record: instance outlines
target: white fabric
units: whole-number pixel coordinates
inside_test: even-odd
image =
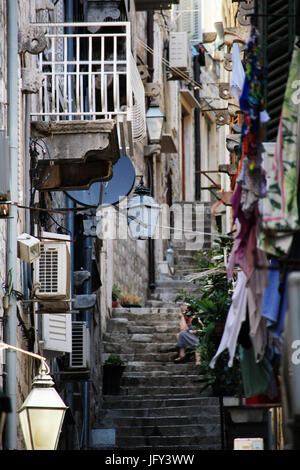
[[[245,74],[243,66],[240,57],[240,48],[238,43],[234,43],[232,49],[232,69],[230,81],[230,93],[234,98],[239,99],[242,92],[245,78]]]
[[[225,350],[228,349],[229,353],[229,359],[228,366],[232,368],[236,347],[237,341],[242,322],[246,320],[247,296],[247,287],[246,289],[247,277],[242,270],[238,274],[236,286],[232,298],[232,302],[228,313],[222,338],[217,351],[210,363],[210,367],[214,368],[217,357]]]

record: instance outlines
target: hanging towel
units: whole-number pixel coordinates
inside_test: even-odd
[[[209,366],[213,369],[218,356],[228,348],[229,354],[229,359],[228,366],[232,367],[236,349],[238,335],[240,331],[241,325],[246,319],[247,300],[247,291],[246,287],[247,279],[246,275],[242,271],[238,273],[236,286],[232,298],[232,302],[228,313],[222,338],[218,349]]]
[[[240,48],[238,43],[234,43],[232,47],[232,71],[230,81],[230,93],[234,98],[239,99],[242,92],[243,87],[245,78],[245,73],[240,57]]]

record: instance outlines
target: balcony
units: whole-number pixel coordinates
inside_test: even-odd
[[[31,115],[32,138],[45,139],[51,161],[44,159],[39,161],[40,175],[37,182],[37,188],[41,190],[70,189],[70,188],[85,189],[90,186],[90,174],[94,175],[93,181],[105,181],[112,177],[112,166],[118,159],[121,153],[132,156],[134,151],[134,143],[143,139],[146,135],[145,110],[145,96],[144,87],[131,51],[130,22],[106,22],[102,23],[56,23],[35,25],[48,29],[46,35],[48,46],[45,51],[38,56],[38,66],[44,80]],[[63,174],[71,162],[82,166],[75,168],[76,177],[73,182],[66,183]],[[46,186],[43,182],[46,172],[48,176]],[[86,172],[85,178],[82,172]]]

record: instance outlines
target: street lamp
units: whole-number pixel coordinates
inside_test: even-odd
[[[148,110],[146,114],[146,121],[148,133],[149,141],[150,144],[159,144],[161,141],[162,132],[163,124],[165,117],[159,107],[158,102],[154,101],[150,103]]]
[[[12,349],[39,359],[41,363],[38,375],[34,378],[31,391],[18,411],[20,423],[27,451],[28,450],[55,450],[57,447],[65,413],[67,408],[59,395],[53,387],[54,383],[50,375],[50,371],[45,358],[37,354],[26,351],[1,342],[0,347]]]
[[[160,208],[159,204],[151,197],[150,190],[144,186],[143,178],[142,176],[140,182],[134,191],[134,195],[130,200],[127,206],[127,211],[128,223],[132,238],[137,239],[144,239],[153,238],[159,214]]]

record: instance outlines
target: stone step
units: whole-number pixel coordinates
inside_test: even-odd
[[[199,415],[195,416],[194,415],[190,416],[189,415],[172,417],[168,416],[166,417],[162,416],[156,417],[118,417],[108,418],[108,424],[118,426],[126,426],[134,428],[140,426],[160,426],[168,424],[169,425],[173,425],[182,426],[192,424],[203,424],[203,422],[210,424],[218,424],[220,421],[220,415],[218,411],[214,412],[214,410],[209,409],[205,412],[201,410]]]
[[[178,310],[180,308],[172,303],[170,307],[152,307],[154,308],[144,307],[134,308],[120,307],[112,309],[112,313],[116,316],[120,315],[123,317],[124,314],[132,313],[137,315],[142,314],[149,314],[147,313],[156,314],[161,314],[176,313]]]
[[[172,333],[167,332],[151,333],[134,333],[130,334],[129,332],[123,334],[119,332],[114,334],[114,340],[119,344],[131,342],[136,343],[159,343],[157,342],[166,343],[177,343],[177,337],[176,333],[179,333],[179,328],[174,327]],[[103,341],[108,343],[112,336],[108,333],[103,336]]]
[[[178,364],[174,363],[174,360],[177,356],[177,346],[174,351],[166,352],[154,353],[150,353],[152,352],[146,354],[139,352],[123,353],[125,352],[117,353],[120,357],[125,363],[125,365],[131,362],[147,362],[152,363],[154,362],[159,365],[167,365],[176,364],[176,367],[181,368],[187,363],[194,364],[194,355],[192,354],[185,358],[184,362]],[[103,361],[109,358],[111,352],[103,352]]]
[[[203,369],[202,369],[198,371],[189,371],[185,370],[184,373],[181,369],[173,370],[174,371],[166,370],[150,370],[152,371],[137,370],[131,371],[133,370],[128,370],[126,366],[125,373],[124,371],[123,376],[130,377],[144,377],[150,379],[148,378],[159,377],[175,377],[182,376],[191,378],[192,377],[202,377],[202,373]]]
[[[217,397],[191,397],[187,396],[179,397],[174,397],[172,395],[153,397],[145,396],[147,397],[131,395],[133,396],[107,395],[103,397],[103,409],[112,408],[116,409],[145,408],[158,408],[171,407],[171,408],[179,406],[182,408],[185,406],[199,406],[199,416],[213,411],[218,415],[219,409],[219,403]]]
[[[145,302],[145,305],[151,308],[160,308],[164,306],[170,306],[174,307],[174,302],[168,302],[162,301],[162,300],[159,295],[160,294],[151,294],[151,295],[150,299]]]
[[[188,392],[192,396],[198,396],[204,394],[204,396],[208,396],[212,395],[212,391],[210,386],[205,381],[198,385],[178,386],[169,386],[146,387],[138,386],[140,387],[132,386],[121,386],[120,395],[129,395],[133,394],[142,395],[148,395],[152,396],[164,394],[182,395],[186,395]]]
[[[157,364],[165,365],[175,364],[174,360],[177,356],[177,347],[176,350],[168,352],[153,353],[149,353],[145,354],[140,352],[124,353],[123,352],[119,353],[120,358],[125,362],[125,365],[130,362],[147,362],[151,363],[155,362]],[[186,357],[185,362],[177,364],[176,363],[176,367],[182,367],[187,363],[194,364],[194,359],[193,355]],[[110,356],[111,352],[103,352],[103,362]]]
[[[126,447],[126,449],[143,447],[147,446],[153,448],[161,447],[161,448],[165,447],[170,448],[170,446],[175,446],[178,450],[178,447],[182,448],[179,444],[178,440],[178,436],[132,436],[128,438],[126,437],[117,437],[116,441],[118,447]],[[185,440],[188,444],[189,447],[193,446],[197,446],[197,450],[203,450],[207,449],[212,448],[213,445],[218,445],[220,440],[218,433],[207,437],[209,436],[202,437],[185,435],[186,439]]]
[[[117,342],[126,342],[130,341],[137,342],[168,342],[168,343],[176,341],[177,335],[179,331],[178,325],[172,327],[165,327],[166,331],[153,331],[153,328],[150,326],[145,327],[141,325],[140,328],[136,327],[131,331],[122,331],[115,329],[114,336],[114,340]],[[111,338],[110,331],[103,336],[103,340],[108,342]]]
[[[189,424],[181,426],[168,424],[167,425],[153,426],[138,426],[133,428],[131,427],[118,427],[117,434],[117,440],[124,437],[132,437],[141,436],[145,437],[152,436],[150,437],[159,436],[163,437],[176,436],[180,437],[187,436],[188,438],[195,437],[213,437],[220,432],[220,423],[207,423],[205,424]]]
[[[177,418],[187,416],[195,416],[199,417],[202,411],[200,406],[182,406],[179,408],[178,406],[172,407],[131,408],[109,408],[109,416],[114,418],[119,417],[123,417],[132,418],[136,417],[143,418],[157,417],[158,418],[166,417],[170,418],[172,417]],[[217,409],[213,404],[212,406],[206,405],[206,413],[210,412],[216,416]]]
[[[127,319],[110,319],[107,326],[107,331],[106,335],[111,333],[118,334],[131,334],[129,335],[138,334],[148,335],[161,334],[167,334],[178,333],[179,329],[179,322],[178,320],[170,322],[160,322],[160,324],[146,325],[142,322],[138,324],[131,322],[125,320]],[[165,335],[161,337],[165,339]]]
[[[151,343],[129,342],[120,344],[112,342],[103,341],[102,346],[103,344],[103,349],[105,353],[118,354],[124,354],[147,353],[167,353],[176,351],[176,343],[172,342],[168,343],[167,342],[163,343],[159,342],[155,343]]]
[[[171,312],[158,312],[154,311],[154,312],[150,309],[143,309],[146,311],[134,312],[122,312],[118,313],[114,312],[112,314],[112,318],[116,318],[130,321],[135,323],[138,322],[144,322],[144,325],[147,325],[148,320],[159,322],[163,322],[167,323],[170,321],[174,321],[178,320],[180,311],[180,306],[177,309]]]
[[[142,372],[140,373],[151,371],[160,371],[166,373],[170,373],[172,374],[180,371],[181,374],[188,373],[201,373],[202,369],[198,366],[191,362],[177,364],[175,363],[166,363],[168,364],[153,362],[139,362],[129,361],[126,365],[126,371],[130,372],[133,371]]]
[[[197,375],[186,375],[152,376],[146,376],[128,375],[125,373],[122,378],[122,386],[128,386],[143,387],[148,386],[149,388],[162,386],[175,387],[187,385],[197,385],[202,384],[205,380],[205,376]]]

